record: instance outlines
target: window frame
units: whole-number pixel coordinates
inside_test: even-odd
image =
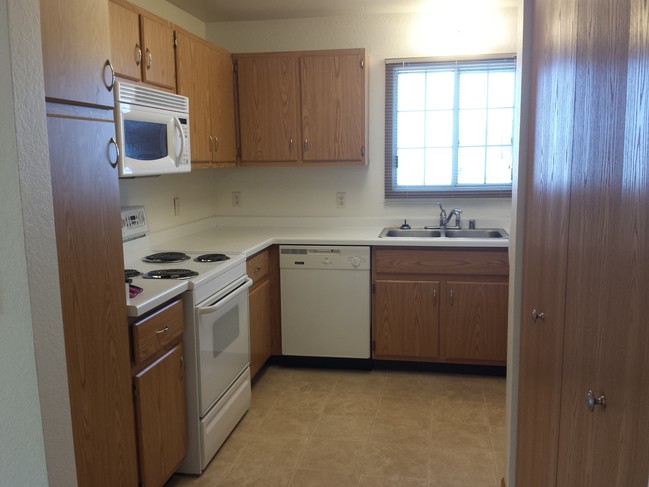
[[[462,65],[496,64],[499,62],[516,63],[516,55],[512,53],[479,56],[390,59],[385,59],[385,179],[384,194],[386,200],[423,199],[434,199],[454,197],[465,198],[479,198],[512,197],[512,184],[500,185],[450,186],[446,187],[422,186],[407,186],[397,187],[396,175],[397,167],[396,162],[397,149],[396,145],[397,137],[396,109],[398,92],[395,87],[397,73],[401,67],[411,66],[416,69],[424,69],[428,66],[457,64]],[[456,160],[452,171],[457,171]],[[511,154],[515,160],[515,153]]]

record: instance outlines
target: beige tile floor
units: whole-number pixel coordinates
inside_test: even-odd
[[[489,487],[498,487],[503,474],[505,443],[505,378],[394,371],[348,371],[290,368],[272,366],[267,368],[253,386],[251,408],[200,477],[175,475],[165,487]]]

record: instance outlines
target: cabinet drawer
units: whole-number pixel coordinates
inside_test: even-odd
[[[268,275],[269,263],[269,259],[268,252],[269,251],[265,250],[248,259],[247,264],[246,270],[247,274],[253,281],[253,287],[259,281]]]
[[[184,326],[183,303],[180,299],[144,319],[133,324],[132,328],[134,356],[136,364],[151,356],[163,349],[168,345],[182,336]]]
[[[508,257],[507,249],[481,249],[477,250],[433,249],[376,249],[373,264],[376,273],[395,274],[421,274],[438,275],[442,274],[467,275],[507,276],[509,272]]]

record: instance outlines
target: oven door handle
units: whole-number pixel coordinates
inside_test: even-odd
[[[197,310],[199,315],[201,315],[214,312],[221,308],[234,299],[238,297],[240,293],[246,290],[252,286],[254,280],[247,278],[243,285],[237,288],[232,292],[216,303],[210,306],[203,307],[199,307]]]

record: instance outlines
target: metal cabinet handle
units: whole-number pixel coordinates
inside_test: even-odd
[[[253,272],[256,273],[260,272],[261,269],[260,266],[258,266],[254,268]]]
[[[165,325],[163,329],[156,331],[156,334],[160,334],[165,333],[169,331],[169,326],[167,325]]]
[[[116,156],[114,162],[110,160],[110,156],[109,159],[109,163],[113,169],[117,168],[118,163],[120,154],[119,147],[114,137],[111,137],[109,141],[109,146],[111,145],[114,147]]]
[[[545,317],[544,312],[540,312],[540,313],[534,308],[531,313],[531,317],[533,322],[536,322],[538,318],[539,319],[542,321],[544,321]]]
[[[136,65],[140,66],[142,59],[142,51],[140,46],[138,42],[137,44],[136,42],[134,52]]]
[[[115,82],[115,71],[110,61],[111,60],[106,60],[103,70],[104,83],[106,87],[109,92],[114,88]],[[110,74],[107,80],[106,76],[106,68],[108,68]]]
[[[305,138],[304,141],[304,150],[306,153],[309,149],[309,142],[308,138]]]
[[[453,305],[454,303],[454,294],[453,290],[450,290],[450,304]]]
[[[604,410],[607,405],[607,397],[603,394],[596,398],[592,390],[589,390],[586,395],[586,399],[588,408],[590,412],[594,412],[595,406],[600,405]]]
[[[146,47],[145,51],[147,58],[147,62],[146,66],[147,70],[151,68],[152,62],[152,55],[151,51],[147,48]]]
[[[214,152],[218,152],[219,150],[220,145],[219,138],[216,136],[214,136],[215,145],[214,146]]]
[[[214,151],[213,146],[213,137],[211,134],[209,137],[209,148],[210,152],[212,152]]]
[[[290,138],[289,143],[289,151],[292,152],[293,150],[294,142],[293,138]]]

